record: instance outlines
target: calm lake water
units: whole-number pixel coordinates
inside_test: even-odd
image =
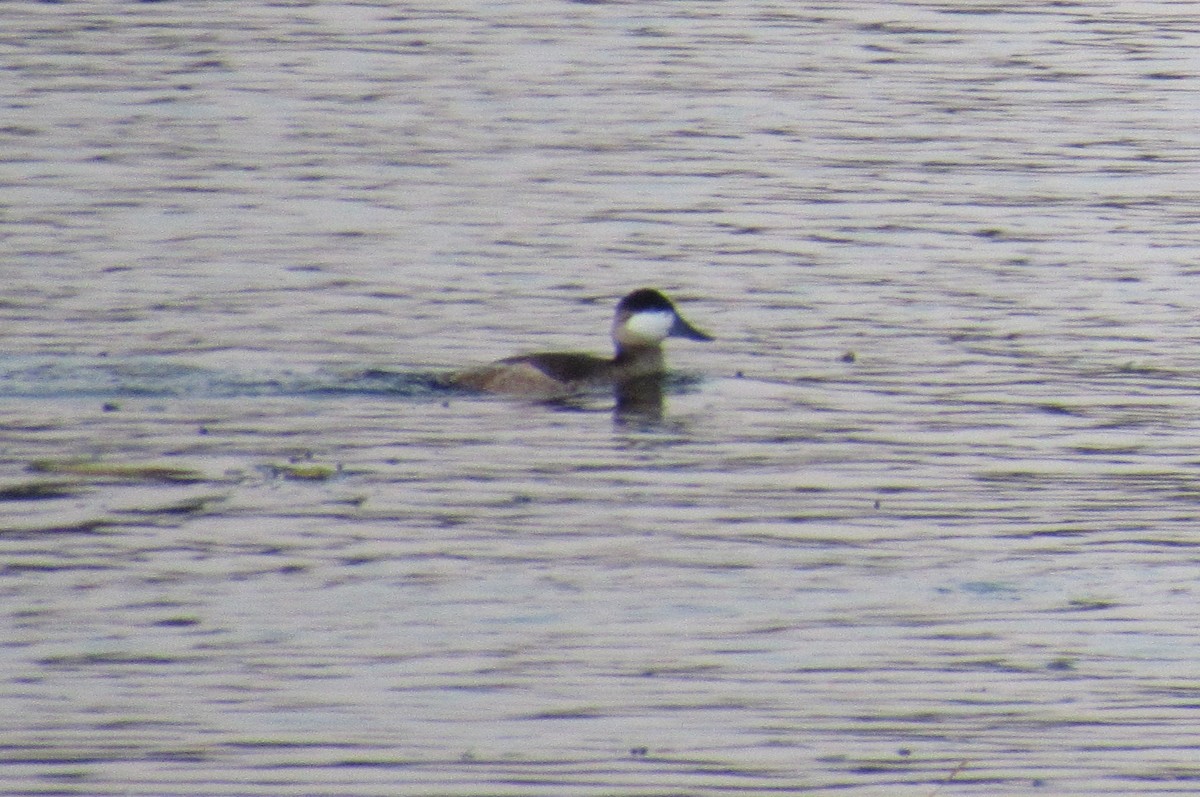
[[[179,3],[4,3],[0,42],[0,794],[52,795],[996,795],[1195,794],[1200,788],[1200,20],[1189,2],[727,2],[690,0]],[[437,373],[532,348],[604,350],[614,301],[643,284],[661,288],[718,341],[670,345],[676,379],[661,423],[615,423],[607,396],[557,408],[443,392]]]

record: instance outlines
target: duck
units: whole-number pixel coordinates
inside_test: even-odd
[[[545,352],[518,355],[451,374],[447,380],[450,386],[475,391],[545,401],[563,400],[586,390],[607,386],[615,389],[619,405],[657,400],[661,404],[662,385],[666,370],[662,344],[669,336],[698,341],[713,341],[714,337],[688,322],[664,294],[654,288],[641,288],[626,295],[617,304],[611,330],[615,352],[612,358],[577,352]]]

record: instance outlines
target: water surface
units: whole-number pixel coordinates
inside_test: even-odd
[[[914,3],[518,2],[477,7],[456,3],[10,4],[5,8],[0,234],[0,604],[0,753],[5,794],[157,795],[1188,794],[1200,776],[1196,518],[1200,517],[1197,186],[1199,29],[1189,3]],[[612,304],[642,284],[666,289],[716,343],[672,342],[673,387],[662,423],[615,423],[604,395],[567,407],[534,406],[438,391],[437,373],[531,348],[604,350]]]

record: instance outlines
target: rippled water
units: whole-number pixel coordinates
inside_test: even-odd
[[[12,3],[4,4],[0,237],[0,756],[3,794],[159,795],[1190,794],[1200,788],[1200,542],[1198,211],[1200,26],[1191,3],[547,2]],[[613,302],[642,284],[664,288],[717,342],[670,347],[678,378],[661,424],[615,424],[605,396],[568,407],[533,406],[439,391],[436,373],[530,348],[603,348]]]

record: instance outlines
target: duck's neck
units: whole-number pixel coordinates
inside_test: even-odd
[[[616,355],[613,362],[615,374],[618,381],[640,378],[653,375],[662,375],[665,371],[665,366],[662,348],[656,344],[635,346],[623,345],[617,342]]]
[[[662,418],[665,375],[665,366],[662,348],[658,345],[638,346],[634,347],[618,345],[616,356],[613,362],[614,387],[616,402],[616,416],[620,420],[658,421]]]

